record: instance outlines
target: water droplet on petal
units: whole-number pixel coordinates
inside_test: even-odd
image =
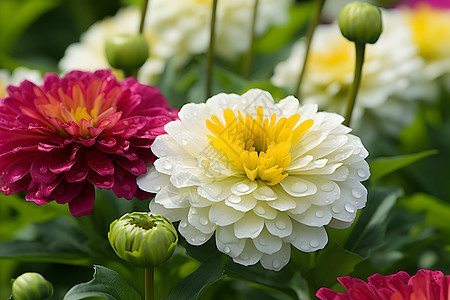
[[[161,190],[161,187],[158,185],[154,185],[153,188],[154,191],[158,191],[157,192]]]
[[[76,177],[80,178],[84,176],[85,174],[82,172],[78,172],[80,173],[77,173]]]
[[[265,196],[268,197],[273,197],[275,195],[272,189],[268,187],[263,187],[259,189],[260,193]]]
[[[279,230],[283,230],[286,229],[286,223],[282,221],[276,221],[275,223],[275,227],[279,229]]]
[[[168,170],[172,169],[173,165],[174,164],[170,161],[169,160],[165,160],[163,163],[163,168],[167,170]]]
[[[272,263],[272,265],[274,269],[278,269],[281,265],[280,261],[276,259],[274,259]]]
[[[357,170],[358,177],[359,175],[361,178],[365,178],[367,175],[367,173],[365,169],[361,168]]]
[[[199,239],[200,242],[204,242],[206,239],[204,236],[200,236]]]
[[[324,212],[320,210],[319,210],[317,211],[316,211],[315,215],[317,216],[315,217],[322,218],[324,217]]]
[[[291,188],[293,192],[298,193],[302,193],[306,191],[307,191],[307,185],[302,182],[297,182],[293,184],[292,184]]]
[[[236,188],[238,192],[243,193],[247,192],[251,189],[250,188],[247,184],[243,183],[239,184],[238,185]]]
[[[45,175],[48,171],[48,168],[45,166],[41,166],[38,171],[41,175]]]
[[[323,184],[320,188],[322,191],[326,192],[330,192],[334,189],[334,185],[331,183],[327,183]]]
[[[301,245],[300,248],[305,251],[309,251],[310,249],[310,247],[306,244],[305,243]]]
[[[183,139],[182,142],[181,140],[182,145],[187,146],[188,145],[188,141]]]
[[[363,194],[361,190],[359,189],[352,189],[352,195],[356,198],[361,198]]]
[[[319,241],[312,239],[314,240],[311,240],[309,244],[310,244],[311,247],[315,248],[319,246]]]
[[[240,256],[241,259],[244,260],[248,260],[249,259],[249,255],[246,253],[242,253]]]
[[[350,203],[346,203],[344,206],[345,210],[350,213],[354,213],[356,210],[355,206],[353,205],[355,204]]]
[[[229,254],[231,251],[230,247],[226,246],[223,248],[223,251],[225,254]]]
[[[260,206],[256,206],[254,209],[254,210],[257,214],[261,214],[262,215],[266,213],[265,209],[264,208]]]
[[[187,226],[187,224],[184,220],[180,222],[180,227],[182,228],[186,228]]]
[[[200,222],[201,225],[206,226],[209,222],[207,218],[206,217],[202,217],[199,222]]]
[[[241,202],[241,197],[235,195],[231,195],[228,197],[228,201],[234,204],[237,204]]]
[[[342,211],[336,206],[333,206],[332,209],[333,213],[338,214]]]
[[[124,184],[123,186],[122,184],[122,189],[127,192],[130,192],[131,190],[131,186],[128,184]]]
[[[138,173],[139,171],[139,169],[137,167],[133,167],[129,170],[133,173]]]
[[[266,240],[262,238],[260,238],[259,240],[258,238],[258,243],[262,246],[266,246],[267,244]]]

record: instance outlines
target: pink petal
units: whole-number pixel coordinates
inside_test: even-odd
[[[75,154],[78,149],[72,149],[72,152],[68,149],[65,149],[57,151],[58,150],[51,152],[52,158],[48,165],[49,169],[54,173],[58,174],[63,172],[68,171],[71,169],[75,162]]]
[[[317,291],[316,296],[322,300],[337,300],[340,294],[330,289],[326,288],[321,288]],[[349,299],[347,294],[345,298],[342,299]]]
[[[55,200],[56,202],[60,204],[64,204],[70,201],[76,197],[81,191],[84,185],[85,184],[81,182],[71,183],[68,182],[63,180],[55,189],[52,194],[52,196]]]
[[[98,151],[94,150],[93,150],[86,153],[85,156],[86,161],[90,168],[94,170],[96,172],[101,176],[112,175],[114,174],[114,166],[110,158],[106,155]]]
[[[94,185],[100,188],[104,188],[109,189],[113,187],[114,183],[114,176],[112,175],[101,176],[97,173],[92,171],[90,171],[87,176],[87,180],[90,182]]]
[[[127,170],[136,176],[146,173],[147,169],[146,165],[142,159],[131,161],[125,158],[121,157],[114,157],[114,162],[118,164],[123,168]]]
[[[114,182],[113,191],[116,195],[118,197],[124,197],[127,199],[131,199],[136,192],[137,188],[136,181],[136,177],[132,174],[125,170],[121,168],[116,168],[116,171],[114,175]]]
[[[78,195],[72,199],[69,203],[69,210],[73,216],[77,217],[89,214],[92,210],[95,198],[95,191],[94,186],[88,183],[85,183],[84,186]]]
[[[81,157],[77,159],[77,160],[70,170],[64,173],[66,180],[71,183],[84,181],[88,173],[89,169],[89,167],[82,157]]]
[[[40,155],[34,159],[31,165],[30,172],[33,181],[40,183],[48,184],[52,182],[56,179],[58,175],[54,173],[48,168],[49,160],[50,159],[43,155]]]

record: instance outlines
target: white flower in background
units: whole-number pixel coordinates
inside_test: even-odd
[[[148,39],[150,50],[150,57],[140,70],[138,79],[144,83],[152,83],[163,71],[166,62],[170,57],[175,56],[175,64],[181,65],[194,54],[206,53],[209,43],[212,0],[151,0],[149,4],[148,12],[144,29],[144,36]],[[81,37],[79,42],[69,46],[59,64],[60,69],[64,72],[75,70],[93,71],[99,69],[109,68],[104,49],[105,41],[109,38],[118,34],[133,33],[137,32],[140,20],[140,10],[136,7],[127,7],[120,10],[115,16],[106,18],[94,24]],[[216,33],[216,50],[218,55],[230,60],[248,49],[254,0],[228,0],[219,2],[217,10]],[[259,4],[256,31],[258,35],[264,34],[270,26],[282,24],[288,20],[288,10],[292,0],[260,0]]]
[[[28,80],[38,85],[42,84],[42,76],[40,72],[36,70],[32,70],[24,67],[18,67],[11,73],[5,69],[0,69],[0,98],[6,97],[8,95],[6,90],[9,85],[13,85],[18,86],[23,80]]]
[[[80,38],[80,42],[70,45],[66,50],[65,54],[59,63],[59,68],[64,72],[68,72],[72,70],[92,71],[110,68],[105,53],[105,43],[107,39],[120,34],[128,34],[137,33],[140,20],[140,11],[138,7],[130,6],[119,10],[115,16],[106,18],[93,24]],[[170,57],[170,53],[162,47],[154,47],[156,42],[154,36],[147,30],[143,33],[150,45],[150,55],[145,64],[141,67],[138,79],[144,83],[151,83],[163,71],[166,60]]]
[[[423,77],[424,61],[418,54],[417,46],[412,42],[411,30],[397,13],[383,10],[383,31],[378,41],[373,45],[366,45],[365,63],[363,67],[363,74],[352,118],[352,128],[362,136],[374,132],[374,128],[380,128],[385,132],[394,135],[402,128],[409,124],[414,117],[415,105],[414,101],[425,95]],[[301,89],[302,103],[318,103],[320,108],[329,111],[344,113],[347,103],[349,89],[353,81],[355,58],[354,44],[345,39],[341,34],[337,22],[331,24],[318,26],[313,39],[307,68]],[[290,57],[277,65],[271,80],[277,86],[294,89],[302,66],[306,42],[302,40],[293,47]]]
[[[254,88],[241,96],[234,94],[219,94],[200,104],[187,104],[179,111],[179,120],[168,123],[165,127],[167,134],[157,137],[152,146],[152,151],[158,158],[146,174],[137,178],[141,189],[157,194],[150,204],[150,211],[166,216],[173,221],[180,221],[178,228],[189,244],[202,245],[214,234],[217,248],[238,263],[244,265],[252,265],[260,261],[265,269],[279,270],[289,262],[291,245],[307,253],[324,248],[328,240],[324,225],[336,228],[346,228],[354,221],[357,210],[365,206],[367,191],[361,183],[369,177],[369,168],[365,159],[368,153],[357,136],[349,134],[351,129],[341,124],[343,117],[334,113],[317,112],[317,106],[312,104],[301,106],[296,98],[290,96],[275,104],[271,94]]]

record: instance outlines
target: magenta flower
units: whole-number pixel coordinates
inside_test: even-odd
[[[444,276],[442,272],[438,271],[420,270],[412,278],[405,272],[401,271],[395,274],[384,276],[376,274],[368,278],[368,283],[360,279],[347,276],[338,278],[338,280],[348,292],[346,293],[339,293],[327,288],[322,288],[315,294],[319,299],[326,300],[450,300],[450,290],[449,286],[450,280],[450,276]]]
[[[133,78],[128,78],[120,82],[107,70],[92,72],[73,71],[61,78],[54,74],[47,74],[41,87],[26,80],[18,86],[8,86],[9,97],[0,99],[0,189],[6,195],[26,191],[26,200],[33,201],[39,205],[54,201],[63,204],[68,202],[70,211],[75,217],[91,213],[95,197],[94,186],[113,190],[116,196],[130,199],[134,196],[142,200],[150,195],[139,189],[136,184],[136,177],[146,172],[146,162],[152,162],[156,159],[149,147],[157,136],[164,133],[163,125],[177,118],[177,111],[169,107],[166,100],[157,88],[140,84]]]
[[[406,5],[412,7],[414,7],[418,5],[427,4],[433,7],[440,8],[450,8],[450,1],[446,0],[405,0],[398,3],[401,5]]]

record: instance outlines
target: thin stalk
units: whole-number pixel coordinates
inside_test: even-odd
[[[209,46],[207,54],[206,78],[206,98],[210,97],[212,93],[212,77],[213,61],[214,55],[215,33],[215,28],[216,18],[217,4],[218,0],[213,0],[212,12],[211,16],[210,35],[210,39]]]
[[[306,39],[306,48],[304,56],[302,68],[299,76],[298,79],[295,91],[296,93],[297,98],[300,99],[301,93],[300,94],[300,89],[306,70],[308,58],[310,50],[311,44],[315,30],[320,20],[321,11],[322,11],[325,1],[326,0],[318,0],[317,8],[313,17],[310,21],[308,27]]]
[[[154,300],[154,269],[152,268],[145,268],[145,300]]]
[[[242,73],[242,77],[247,78],[249,78],[250,73],[252,64],[253,57],[253,53],[255,37],[255,31],[257,16],[257,11],[259,0],[254,0],[254,4],[252,20],[250,38],[250,42],[248,50],[244,59]]]
[[[345,119],[343,123],[344,125],[349,126],[353,109],[356,101],[356,96],[359,88],[362,75],[362,67],[364,62],[365,48],[365,43],[355,43],[356,58],[353,84],[352,84],[349,96],[345,115]]]
[[[143,4],[141,12],[141,16],[139,29],[139,33],[142,34],[143,32],[145,20],[149,0],[143,0]]]

